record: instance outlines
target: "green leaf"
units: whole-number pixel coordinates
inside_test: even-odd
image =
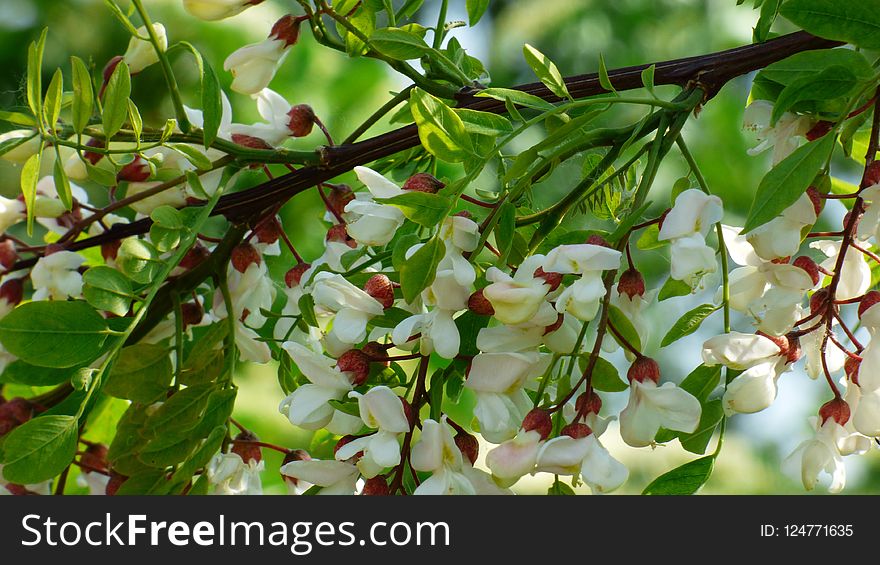
[[[687,463],[658,477],[647,486],[641,494],[646,495],[688,495],[696,493],[705,483],[711,475],[714,467],[714,456],[706,456]]]
[[[797,104],[804,101],[812,101],[831,100],[849,94],[858,84],[855,76],[850,70],[843,66],[836,65],[827,68],[817,75],[809,77],[802,77],[787,85],[778,96],[771,115],[771,125],[775,125],[781,116]]]
[[[653,224],[644,230],[642,234],[636,242],[636,247],[641,250],[648,250],[660,248],[668,244],[668,241],[659,241],[659,229],[657,224]]]
[[[135,103],[130,98],[128,101],[128,113],[129,121],[137,143],[139,145],[143,128],[143,120],[139,110]]]
[[[503,265],[506,261],[509,255],[513,245],[516,226],[516,206],[508,200],[503,203],[499,210],[497,223],[494,232],[494,237],[497,248],[501,255],[497,262]]]
[[[155,247],[146,241],[134,238],[124,240],[118,251],[116,262],[119,267],[129,278],[138,283],[147,284],[151,282],[158,273],[164,263],[159,257],[158,252]]]
[[[197,471],[206,466],[214,455],[220,450],[227,431],[226,425],[217,425],[210,433],[203,443],[175,472],[172,477],[172,483],[175,485],[181,485],[189,482]]]
[[[315,313],[315,305],[314,300],[311,294],[303,294],[298,301],[298,306],[301,313],[302,320],[310,327],[320,327]]]
[[[700,365],[691,372],[679,385],[679,387],[692,395],[702,403],[704,403],[708,396],[719,384],[721,375],[721,365],[712,366]]]
[[[57,158],[53,166],[53,178],[59,199],[67,210],[71,210],[73,206],[73,200],[70,182],[66,172],[65,172],[62,160]]]
[[[604,392],[619,392],[628,389],[628,384],[622,380],[617,369],[613,364],[601,357],[597,357],[596,362],[593,368],[591,379],[591,385],[593,389]],[[579,356],[579,366],[582,371],[588,366],[590,355],[585,353]]]
[[[176,143],[171,144],[166,144],[166,146],[181,154],[192,164],[198,169],[203,170],[210,170],[213,165],[211,160],[202,152],[191,145]]]
[[[604,59],[604,55],[600,53],[599,56],[599,73],[598,71],[600,85],[606,90],[610,92],[617,92],[615,88],[612,83],[608,74],[607,67]]]
[[[198,440],[187,435],[168,434],[154,438],[139,452],[138,459],[147,466],[163,469],[169,466],[175,465],[187,459],[196,447]]]
[[[78,436],[78,420],[75,416],[61,415],[45,415],[28,421],[10,432],[3,444],[4,453],[2,474],[6,481],[19,484],[32,484],[51,479],[62,472],[71,462],[75,456]]]
[[[440,238],[434,237],[415,252],[403,266],[400,271],[401,284],[404,297],[407,303],[412,303],[425,288],[432,284],[436,274],[436,270],[439,263],[445,255],[445,245]]]
[[[226,389],[224,390],[216,390],[210,394],[205,411],[198,424],[190,432],[193,436],[202,437],[208,434],[217,426],[221,426],[225,429],[228,418],[231,416],[234,408],[237,391],[234,389]]]
[[[554,63],[542,53],[529,44],[525,44],[523,48],[524,58],[541,82],[558,97],[561,99],[572,99],[561,73]]]
[[[105,393],[118,398],[136,401],[148,404],[161,399],[168,391],[173,375],[173,370],[168,348],[161,345],[142,343],[123,348],[113,367],[108,380],[104,388]]]
[[[8,352],[28,363],[42,367],[65,368],[90,363],[98,357],[109,334],[109,329],[103,317],[84,301],[39,301],[22,304],[0,320],[0,341]]]
[[[841,1],[837,0],[787,0],[780,10],[781,15],[811,34],[828,39],[846,42],[868,49],[880,49],[880,0]]]
[[[89,179],[90,180],[104,187],[111,187],[117,185],[116,174],[114,171],[108,170],[101,167],[93,166],[89,161],[84,161],[83,164],[85,165]]]
[[[450,199],[442,195],[415,191],[408,191],[402,194],[386,199],[376,199],[376,201],[398,207],[408,219],[425,227],[433,227],[437,225],[444,219],[451,204]]]
[[[167,205],[162,205],[153,210],[150,216],[154,223],[150,228],[150,237],[151,241],[160,252],[167,252],[177,247],[184,234],[186,227],[183,218],[183,214],[171,206]]]
[[[20,184],[26,207],[27,215],[27,231],[28,235],[33,235],[33,226],[35,209],[36,191],[36,187],[40,177],[41,159],[43,147],[41,144],[40,151],[30,156],[23,166],[20,180]]]
[[[635,328],[627,317],[619,308],[613,305],[609,305],[609,321],[623,338],[638,351],[642,351],[642,346],[639,335]]]
[[[193,428],[200,420],[206,409],[209,396],[217,388],[212,384],[201,384],[192,386],[181,390],[173,395],[156,410],[147,420],[144,427],[145,431],[153,438],[167,433],[179,433]]]
[[[720,308],[713,304],[703,304],[685,313],[670,329],[661,341],[661,347],[665,347],[682,338],[695,332],[706,318]]]
[[[471,142],[461,118],[450,108],[439,99],[416,87],[410,95],[410,105],[419,133],[420,140],[425,149],[433,155],[442,160],[454,163],[461,162],[475,154]]]
[[[469,26],[475,26],[480,20],[488,8],[490,0],[466,0],[466,6],[468,17]]]
[[[700,420],[696,430],[689,434],[679,433],[679,439],[683,448],[692,453],[700,455],[704,454],[714,432],[724,416],[721,399],[718,399],[703,403]]]
[[[836,135],[826,135],[819,139],[801,146],[767,173],[760,184],[742,232],[744,234],[774,219],[797,200],[806,191],[828,159],[836,143]]]
[[[35,128],[37,124],[36,120],[31,116],[27,114],[19,112],[13,112],[2,110],[0,110],[0,121],[3,121],[13,125],[22,126],[30,128]],[[33,135],[37,135],[35,131]]]
[[[128,313],[131,302],[134,296],[131,283],[122,273],[110,267],[101,265],[90,268],[83,275],[83,295],[87,302],[96,309],[108,311],[118,316],[124,316]]]
[[[117,490],[116,496],[143,495],[153,492],[157,488],[167,483],[165,470],[151,469],[129,477]]]
[[[102,119],[104,134],[109,141],[123,126],[129,113],[129,99],[131,92],[130,72],[127,64],[121,60],[108,80],[105,92]]]
[[[658,295],[658,301],[662,301],[673,297],[690,295],[693,289],[688,284],[678,280],[673,279],[669,277],[661,288]]]
[[[555,109],[555,106],[539,97],[517,90],[501,88],[487,88],[476,93],[475,97],[488,97],[503,101],[509,101],[517,105],[544,111],[551,111]]]
[[[42,92],[42,64],[48,28],[44,28],[39,39],[29,45],[28,51],[27,76],[27,98],[29,107],[39,123],[43,123]]]
[[[72,78],[73,93],[72,110],[72,125],[74,132],[81,135],[84,130],[88,125],[94,110],[94,94],[90,72],[83,60],[75,56],[71,56]]]
[[[57,125],[61,110],[63,94],[63,75],[61,69],[57,69],[52,78],[45,97],[44,109],[47,125],[54,131]]]
[[[57,368],[38,367],[20,360],[16,360],[6,366],[5,370],[0,375],[0,382],[4,382],[32,386],[50,386],[60,384],[69,380],[74,371],[69,368],[55,369]]]
[[[834,66],[842,66],[850,70],[861,83],[870,79],[874,73],[871,65],[862,53],[848,49],[837,48],[829,49],[811,50],[795,54],[787,58],[767,66],[758,73],[756,80],[770,81],[785,86],[805,77],[814,77],[825,69]]]
[[[576,494],[572,488],[568,485],[556,479],[548,490],[547,495],[565,495],[572,496]]]
[[[753,36],[754,42],[759,43],[764,42],[768,37],[772,25],[778,15],[780,5],[782,4],[782,0],[765,0],[762,4],[759,19],[754,30]]]
[[[477,337],[481,329],[486,328],[491,318],[488,316],[481,316],[469,311],[467,311],[454,320],[459,333],[461,346],[459,353],[460,356],[474,356],[480,353],[476,346]]]
[[[370,38],[371,46],[381,54],[396,60],[407,60],[418,59],[432,50],[419,35],[399,28],[382,28],[374,31]]]
[[[513,126],[507,118],[493,113],[464,109],[452,109],[461,119],[468,134],[475,135],[491,136],[495,137],[508,134],[513,131]]]
[[[653,64],[643,70],[641,74],[641,79],[644,86],[649,92],[654,93],[654,86],[655,66]]]
[[[203,141],[206,148],[210,147],[217,138],[222,119],[223,110],[222,91],[219,79],[212,66],[207,61],[203,61],[201,83],[201,97],[203,116]]]

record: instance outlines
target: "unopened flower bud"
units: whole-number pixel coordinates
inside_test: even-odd
[[[660,368],[658,363],[650,357],[640,356],[633,363],[630,367],[627,374],[628,380],[631,382],[635,381],[642,382],[650,380],[658,384],[660,377]]]
[[[641,273],[636,269],[631,267],[622,273],[619,280],[617,290],[620,295],[627,295],[631,299],[637,296],[643,296],[645,293],[645,281]]]
[[[115,471],[111,470],[109,480],[105,488],[105,494],[109,496],[114,496],[122,485],[128,480],[128,477],[120,474]]]
[[[103,243],[101,246],[101,255],[105,262],[109,262],[113,261],[117,258],[118,252],[121,246],[122,242],[121,240],[111,242]]]
[[[300,104],[292,107],[288,113],[288,127],[293,137],[304,137],[310,134],[316,122],[316,116],[314,110],[308,104]]]
[[[374,496],[386,496],[390,494],[390,489],[384,476],[380,475],[366,480],[362,490],[361,495]]]
[[[579,439],[587,437],[593,433],[591,429],[588,425],[581,423],[572,423],[563,427],[561,431],[561,435],[569,436],[574,439]]]
[[[846,401],[839,397],[831,400],[822,405],[819,412],[822,425],[830,418],[842,426],[849,421],[851,413],[850,407]]]
[[[880,301],[880,291],[872,290],[865,294],[859,302],[858,313],[860,319],[866,311]]]
[[[495,312],[493,307],[489,300],[485,297],[482,288],[472,294],[469,298],[467,305],[469,310],[477,315],[488,316],[494,315]]]
[[[107,472],[109,466],[107,459],[108,448],[102,444],[90,444],[80,458],[80,463],[85,465],[94,470]]]
[[[261,138],[244,134],[236,133],[232,133],[231,138],[232,142],[243,147],[260,150],[271,150],[275,149],[271,145]]]
[[[252,263],[261,264],[262,259],[260,253],[254,246],[249,243],[242,243],[235,247],[231,254],[231,261],[234,268],[239,272],[244,273]]]
[[[358,349],[352,349],[342,354],[337,361],[337,367],[340,371],[350,373],[351,382],[354,386],[358,386],[366,382],[369,376],[371,359],[369,355]]]
[[[457,217],[462,217],[467,219],[474,220],[474,217],[472,213],[467,210],[462,210],[460,211],[455,213],[454,216]]]
[[[262,459],[262,454],[261,447],[253,442],[258,442],[258,437],[250,431],[242,431],[235,437],[230,451],[238,455],[246,464],[252,460],[259,463]]]
[[[206,260],[210,255],[210,251],[205,246],[200,243],[196,243],[184,256],[178,266],[183,269],[189,270],[194,268]]]
[[[864,179],[862,183],[862,188],[868,187],[876,184],[880,184],[880,161],[875,160],[867,166],[864,175]]]
[[[812,128],[806,132],[805,136],[808,141],[814,141],[821,138],[829,132],[834,124],[827,120],[819,120]]]
[[[454,437],[455,444],[461,452],[464,457],[469,460],[472,465],[474,465],[478,457],[479,451],[479,444],[477,439],[473,435],[460,431]]]
[[[299,449],[292,450],[287,453],[284,458],[281,465],[282,467],[288,463],[299,461],[309,461],[313,458],[305,450]],[[299,483],[299,479],[286,475],[282,474],[283,481],[295,486]]]
[[[844,370],[847,377],[852,384],[859,385],[859,373],[861,362],[862,360],[847,356],[844,365]]]
[[[147,181],[152,175],[151,163],[138,155],[131,162],[123,166],[117,174],[117,182],[130,182],[134,183]]]
[[[560,329],[563,324],[565,319],[564,314],[559,313],[555,322],[550,325],[545,327],[543,335],[547,335],[556,331]]]
[[[364,286],[364,291],[379,302],[380,302],[385,310],[394,305],[394,293],[392,281],[385,274],[376,274],[367,281]]]
[[[523,420],[521,428],[526,431],[537,431],[543,441],[547,439],[552,431],[552,420],[549,412],[539,408],[535,408],[528,413]]]
[[[352,248],[356,248],[357,244],[355,240],[350,237],[344,224],[337,224],[328,229],[326,237],[326,241],[331,242],[340,242],[345,244]]]
[[[285,273],[285,283],[289,289],[301,284],[302,278],[306,271],[311,268],[311,264],[307,263],[299,263]]]
[[[802,269],[809,275],[814,285],[819,284],[820,276],[819,267],[813,259],[807,256],[799,256],[794,260],[793,265]]]
[[[116,68],[123,60],[123,56],[119,55],[121,56],[116,56],[110,59],[105,66],[102,73],[104,84],[108,83]]]
[[[85,151],[82,155],[90,164],[94,166],[104,158],[104,154],[92,151]],[[87,147],[92,147],[100,149],[106,149],[106,144],[103,140],[92,138],[86,144]]]
[[[278,241],[281,235],[282,229],[281,225],[277,218],[272,218],[270,219],[259,223],[254,229],[254,233],[259,243],[271,245]]]
[[[811,295],[809,302],[811,313],[815,314],[819,312],[824,312],[828,307],[830,303],[829,298],[829,293],[827,288],[822,288]]]
[[[785,352],[787,363],[790,364],[794,363],[800,359],[803,355],[803,349],[802,349],[799,336],[794,332],[790,332],[786,337],[788,346]]]
[[[23,297],[23,284],[22,279],[9,279],[0,286],[0,300],[5,301],[8,306],[14,306],[19,304]]]
[[[283,40],[286,48],[297,43],[300,31],[300,25],[303,20],[303,17],[298,17],[288,14],[278,20],[272,27],[269,37],[274,39]]]
[[[204,308],[200,302],[195,301],[193,302],[188,302],[181,305],[182,320],[183,322],[184,328],[191,326],[198,325],[202,320],[204,316]]]
[[[612,247],[602,236],[595,234],[594,235],[590,235],[586,241],[586,243],[592,245],[596,245],[608,248]]]
[[[335,185],[328,185],[330,189],[326,196],[327,202],[329,205],[330,211],[336,215],[341,216],[344,212],[345,207],[352,201],[355,200],[355,196],[350,186],[343,184]]]
[[[425,173],[417,173],[406,180],[403,186],[403,190],[412,191],[431,193],[435,193],[445,187],[445,184],[431,174]]]
[[[340,438],[334,447],[334,457],[341,448],[357,438],[357,436],[351,435],[345,435]],[[363,451],[358,451],[351,459],[356,461],[363,455]]]
[[[361,349],[366,355],[370,358],[371,362],[378,363],[386,367],[390,367],[390,361],[387,360],[387,347],[376,341],[372,341],[365,344]]]
[[[0,266],[7,270],[12,268],[17,261],[19,257],[15,248],[15,243],[11,240],[7,239],[0,242]]]
[[[550,287],[549,293],[555,291],[561,284],[563,275],[561,273],[553,272],[545,272],[542,267],[538,267],[535,271],[533,275],[536,278],[543,278]]]
[[[575,402],[575,407],[578,415],[583,416],[594,414],[598,415],[602,406],[602,399],[592,390],[588,393],[586,392],[579,395]]]

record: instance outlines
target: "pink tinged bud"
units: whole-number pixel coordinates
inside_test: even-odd
[[[445,184],[430,174],[426,173],[417,173],[409,178],[403,185],[403,190],[430,193],[435,193],[445,187]]]
[[[299,263],[285,273],[285,283],[289,289],[301,284],[302,277],[307,270],[311,268],[310,263]]]
[[[804,135],[808,141],[814,141],[822,137],[828,133],[831,129],[834,123],[826,120],[820,120]]]
[[[547,335],[556,331],[561,328],[561,327],[564,322],[564,315],[560,313],[557,317],[556,321],[552,324],[548,326],[546,326],[543,335]]]
[[[487,316],[492,316],[495,312],[493,307],[489,300],[485,297],[482,289],[475,292],[469,297],[467,305],[469,310],[478,315]]]
[[[630,367],[628,371],[627,376],[630,382],[636,381],[643,382],[650,380],[655,383],[659,383],[660,375],[660,369],[659,365],[656,361],[649,357],[641,356],[636,359]]]
[[[316,122],[316,116],[314,111],[309,105],[303,104],[292,106],[288,114],[288,127],[293,137],[304,137],[310,134]]]
[[[196,325],[200,323],[204,316],[204,309],[201,303],[197,302],[188,302],[181,305],[182,321],[185,328],[192,325]]]
[[[357,244],[349,235],[344,224],[336,224],[329,229],[326,237],[326,241],[339,242],[344,243],[352,248],[356,248]]]
[[[386,360],[387,354],[387,347],[376,341],[365,343],[361,350],[369,357],[371,362],[380,364],[385,367],[390,367],[390,361]]]
[[[813,205],[816,216],[820,216],[824,204],[824,200],[819,190],[815,187],[812,186],[807,189],[806,193],[811,201]]]
[[[114,496],[122,485],[128,480],[128,477],[120,474],[115,471],[111,470],[110,473],[110,478],[105,488],[105,494],[109,496]]]
[[[143,182],[149,179],[152,175],[152,171],[149,162],[137,155],[133,161],[122,167],[117,175],[117,182]]]
[[[847,402],[841,398],[835,398],[822,405],[819,412],[822,425],[830,418],[843,427],[850,419],[851,411]]]
[[[386,496],[390,495],[390,489],[384,476],[380,475],[369,479],[367,479],[362,490],[361,495],[372,496]]]
[[[859,302],[858,313],[860,319],[866,311],[880,301],[880,292],[873,290],[865,294]]]
[[[857,359],[852,357],[847,356],[844,365],[844,370],[847,377],[852,384],[859,385],[859,374],[861,362],[861,359]]]
[[[261,222],[254,228],[254,233],[259,243],[268,244],[273,244],[278,241],[281,236],[282,228],[280,223],[276,217],[269,220]]]
[[[631,299],[636,296],[643,296],[645,293],[645,281],[641,273],[634,268],[629,268],[621,274],[618,284],[617,290],[620,295],[626,294]]]
[[[23,297],[23,284],[22,279],[10,279],[2,284],[0,287],[0,300],[6,301],[7,305],[16,305],[20,303]]]
[[[521,428],[526,431],[537,431],[543,441],[549,437],[553,427],[550,412],[539,408],[535,408],[528,413],[523,420]]]
[[[612,247],[602,236],[593,234],[587,238],[586,243],[592,245],[597,245],[608,248]]]
[[[0,265],[7,270],[13,267],[19,257],[15,248],[15,245],[13,241],[8,239],[0,242]]]
[[[105,243],[101,245],[101,254],[105,262],[109,262],[114,260],[117,258],[118,252],[121,246],[121,240]]]
[[[102,73],[104,83],[106,84],[110,79],[114,72],[117,66],[123,61],[124,57],[122,56],[116,56],[111,58],[105,66]]]
[[[264,140],[260,138],[244,134],[235,133],[231,135],[231,139],[235,144],[252,149],[263,150],[274,150],[274,148]]]
[[[243,431],[235,437],[230,452],[237,454],[246,464],[251,461],[260,462],[262,459],[262,452],[260,446],[250,442],[254,442],[258,441],[258,437],[250,431]]]
[[[824,312],[828,307],[830,303],[829,298],[829,293],[827,288],[822,288],[811,295],[809,302],[810,306],[810,311],[814,314],[820,312]]]
[[[297,43],[300,31],[300,24],[304,19],[288,14],[277,21],[273,26],[270,33],[269,38],[281,40],[285,42],[285,47],[291,46]]]
[[[370,278],[364,285],[364,291],[383,305],[383,309],[387,309],[394,305],[394,294],[392,281],[385,274],[377,274]]]
[[[864,179],[862,183],[862,188],[876,184],[880,183],[880,161],[874,161],[868,165],[865,171],[864,175]]]
[[[371,359],[369,355],[358,349],[352,349],[342,354],[337,361],[337,368],[342,372],[350,373],[351,381],[354,386],[358,386],[364,384],[367,380],[369,376]]]
[[[538,267],[535,271],[533,275],[536,278],[543,278],[550,287],[549,292],[555,291],[562,283],[562,274],[555,272],[545,272],[542,267]]]
[[[252,263],[261,264],[262,259],[259,253],[254,246],[248,243],[242,243],[235,247],[231,254],[231,261],[234,268],[239,272],[244,273]]]
[[[571,423],[562,428],[561,435],[569,436],[574,439],[579,439],[587,437],[593,433],[590,427],[582,423]]]
[[[206,260],[211,255],[208,249],[200,243],[196,243],[186,254],[179,264],[179,267],[188,270],[194,268]],[[114,259],[115,257],[115,251],[114,253]]]
[[[458,432],[454,437],[454,442],[464,457],[465,457],[470,461],[472,465],[476,462],[479,452],[479,444],[477,439],[473,435],[462,432]]]
[[[90,468],[95,470],[108,472],[109,466],[107,459],[108,448],[102,444],[91,444],[80,457],[80,463],[86,465]]]
[[[819,284],[820,276],[819,268],[815,261],[809,257],[805,256],[801,256],[796,258],[792,264],[804,270],[810,277],[814,285]]]
[[[576,410],[579,415],[584,416],[591,414],[599,414],[602,406],[602,400],[593,390],[588,393],[586,392],[578,396],[575,403]]]

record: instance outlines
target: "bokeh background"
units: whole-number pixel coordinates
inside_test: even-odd
[[[493,0],[488,13],[474,29],[462,28],[452,31],[469,53],[485,61],[493,86],[506,86],[536,80],[521,58],[522,43],[530,43],[552,58],[565,75],[596,71],[600,52],[610,68],[716,51],[750,42],[757,13],[747,5],[737,6],[735,0]],[[828,394],[826,389],[797,369],[781,378],[778,402],[760,414],[733,417],[715,473],[702,492],[738,494],[803,493],[797,473],[787,468],[785,457],[812,433],[807,421]],[[69,70],[68,55],[75,54],[99,67],[126,48],[128,34],[98,0],[0,0],[0,108],[22,106],[27,44],[46,26],[50,28],[44,68],[47,82],[56,66]],[[318,46],[305,30],[271,86],[294,103],[310,103],[337,139],[345,136],[406,81],[376,61],[350,58]],[[749,157],[746,152],[756,141],[740,127],[752,77],[742,77],[728,84],[685,129],[685,136],[714,192],[724,198],[726,223],[741,224],[760,179],[769,167],[768,155]],[[274,21],[296,4],[291,1],[271,0],[223,23],[205,23],[183,12],[180,0],[145,0],[154,20],[166,24],[172,41],[185,40],[195,44],[219,71],[226,56],[242,45],[263,39]],[[276,409],[283,396],[273,367],[240,366],[237,378],[240,388],[236,417],[264,440],[291,447],[313,447],[324,439],[295,429]],[[673,321],[696,304],[710,301],[720,281],[708,278],[702,295],[666,300],[649,313],[654,329],[647,350],[659,359],[665,378],[678,381],[699,364],[700,347],[704,339],[720,332],[720,315],[710,319],[699,332],[658,352],[659,341]],[[694,457],[674,443],[654,449],[632,449],[621,442],[613,425],[602,439],[604,444],[632,470],[630,480],[620,492],[637,494],[654,477]],[[314,191],[298,196],[282,210],[286,228],[307,260],[319,254],[323,237],[320,202]],[[133,96],[147,124],[158,125],[174,114],[164,94],[161,72],[154,66],[135,79]],[[866,457],[848,457],[848,493],[879,492],[880,460],[876,451]],[[673,154],[663,166],[650,198],[658,211],[667,207],[672,183],[687,171],[683,162]],[[668,272],[668,260],[662,251],[640,253],[636,258],[652,289],[660,287]],[[197,77],[191,62],[181,53],[173,59],[187,102],[196,106]],[[568,189],[577,170],[561,168],[544,186],[548,200]],[[248,123],[259,119],[254,103],[246,97],[230,93],[236,121]],[[0,161],[0,193],[13,196],[18,190],[18,169]],[[266,492],[285,492],[276,471],[281,457],[267,451]],[[546,493],[548,480],[525,477],[515,489],[524,493]],[[844,211],[831,202],[821,220],[828,226],[840,221]],[[606,409],[618,410],[626,403],[626,393],[605,394]],[[437,2],[428,0],[422,10],[425,25],[433,25]],[[463,0],[452,0],[449,18],[466,20]],[[106,434],[112,433],[113,415],[123,407],[111,406],[102,419]],[[316,134],[290,146],[310,149],[322,141]],[[282,273],[292,262],[285,254],[272,266]],[[841,163],[844,178],[856,174],[853,167]],[[748,321],[735,318],[735,329],[748,330]],[[9,386],[6,396],[33,392]],[[375,134],[392,126],[382,122],[370,131]],[[775,31],[786,32],[786,22],[778,22]],[[221,80],[227,88],[231,77],[221,72]],[[611,359],[625,367],[619,354]],[[576,223],[590,222],[588,217],[578,217]]]

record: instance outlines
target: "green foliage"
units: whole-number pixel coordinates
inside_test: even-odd
[[[89,304],[98,310],[104,310],[119,316],[124,316],[128,313],[134,294],[131,282],[120,272],[112,268],[102,265],[89,268],[83,275],[83,296]]]
[[[687,463],[658,477],[645,488],[642,494],[647,495],[688,495],[696,493],[706,482],[714,469],[715,456],[707,456]]]
[[[130,72],[126,62],[120,61],[109,78],[105,92],[102,119],[103,128],[105,136],[110,139],[117,134],[124,124],[129,113],[129,98],[131,94],[131,85]]]
[[[685,313],[669,330],[661,341],[661,347],[665,347],[680,339],[697,331],[704,320],[710,315],[720,308],[713,304],[703,304]]]
[[[78,419],[72,416],[56,415],[46,415],[29,421],[14,429],[3,442],[3,478],[7,481],[19,484],[32,484],[48,480],[62,472],[71,462],[76,452],[77,442]]]
[[[435,277],[437,267],[444,256],[446,251],[443,241],[435,236],[415,252],[400,269],[400,276],[403,295],[405,300],[410,303],[414,301],[422,291],[432,283]]]
[[[847,42],[868,49],[880,48],[880,2],[876,0],[861,0],[857,2],[840,2],[836,0],[787,0],[780,10],[781,15],[805,30],[815,35],[829,39]]]
[[[416,88],[412,91],[410,99],[410,107],[417,126],[422,144],[430,153],[442,160],[454,163],[460,162],[473,155],[473,148],[463,122],[456,113],[439,99],[420,89]]]

